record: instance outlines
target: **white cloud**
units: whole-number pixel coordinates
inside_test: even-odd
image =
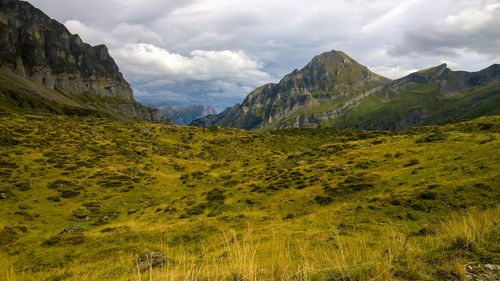
[[[268,73],[262,71],[263,64],[243,51],[235,51],[225,50],[217,51],[195,50],[191,52],[189,56],[180,55],[150,44],[140,43],[138,44],[127,44],[121,48],[113,49],[113,54],[116,60],[124,66],[132,81],[143,82],[147,82],[151,86],[170,85],[177,82],[200,81],[225,81],[229,83],[237,83],[257,86],[272,79]]]
[[[441,60],[441,63],[446,63],[448,67],[449,68],[455,71],[458,71],[462,70],[462,65],[460,63],[450,60]]]
[[[384,66],[372,67],[370,70],[383,76],[392,79],[397,79],[405,76],[411,73],[418,71],[418,69],[409,68],[411,69],[400,67],[402,66],[396,65],[398,66]]]
[[[479,28],[483,25],[487,23],[493,18],[493,14],[496,10],[500,8],[500,3],[486,5],[483,9],[474,9],[470,8],[463,11],[456,15],[449,15],[444,21],[444,26],[447,28],[458,28],[459,30],[468,32]]]

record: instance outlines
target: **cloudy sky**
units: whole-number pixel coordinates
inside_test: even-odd
[[[500,0],[310,0],[306,1],[276,0],[28,0],[34,5],[64,24],[73,33],[78,33],[84,41],[94,45],[106,43],[127,81],[131,82],[137,100],[146,104],[168,103],[172,105],[193,104],[213,104],[218,111],[242,101],[251,90],[265,83],[276,82],[284,75],[296,68],[300,69],[315,55],[331,50],[341,50],[372,70],[390,78],[398,78],[416,70],[444,63],[454,70],[476,71],[500,61]]]

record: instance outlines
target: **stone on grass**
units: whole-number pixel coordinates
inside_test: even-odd
[[[159,252],[157,252],[146,250],[143,254],[136,259],[136,265],[137,269],[141,272],[143,272],[151,268],[161,267],[162,266],[166,263],[168,262],[172,262],[169,257]]]

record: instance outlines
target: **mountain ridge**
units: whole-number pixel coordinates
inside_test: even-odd
[[[212,105],[202,105],[192,104],[184,106],[170,106],[166,103],[163,103],[153,108],[159,109],[162,116],[168,118],[172,119],[173,123],[179,125],[187,125],[195,119],[202,118],[208,115],[213,115],[217,113]]]
[[[215,126],[240,128],[250,130],[268,130],[301,127],[327,127],[398,130],[420,125],[440,124],[452,119],[463,119],[478,117],[484,114],[500,114],[500,110],[487,104],[500,105],[500,91],[496,85],[500,78],[500,68],[497,63],[477,72],[453,71],[444,64],[418,71],[396,80],[387,79],[370,71],[342,52],[338,51],[330,51],[314,57],[306,66],[283,77],[278,84],[266,84],[251,92],[241,105],[236,105],[214,116],[209,116],[193,121],[190,125],[204,127]],[[420,102],[414,94],[419,91],[425,93]],[[453,104],[457,104],[459,110],[443,110]],[[295,96],[295,103],[290,103],[289,96]],[[358,67],[351,68],[345,66],[350,64]],[[469,100],[475,103],[468,104]],[[485,94],[482,90],[489,92]]]

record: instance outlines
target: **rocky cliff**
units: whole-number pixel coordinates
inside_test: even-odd
[[[0,66],[5,69],[11,70],[20,76],[37,82],[52,90],[80,95],[85,94],[90,94],[98,97],[116,99],[127,101],[119,106],[113,105],[114,109],[133,118],[143,119],[144,116],[149,116],[148,121],[164,122],[160,115],[152,110],[138,104],[134,101],[133,92],[130,86],[124,79],[115,62],[104,45],[92,46],[83,42],[78,35],[72,34],[60,23],[50,18],[27,2],[15,0],[0,0]],[[124,105],[130,103],[130,108]]]
[[[332,51],[316,57],[300,71],[296,70],[286,76],[277,84],[264,85],[250,93],[242,104],[227,109],[220,114],[209,116],[193,121],[190,125],[203,127],[214,126],[233,127],[245,129],[267,130],[300,127],[329,127],[375,129],[403,129],[415,126],[444,123],[451,120],[468,119],[485,115],[500,114],[500,67],[496,64],[477,72],[451,71],[445,64],[417,72],[397,80],[392,81],[369,71],[366,67],[359,64],[342,52]]]

